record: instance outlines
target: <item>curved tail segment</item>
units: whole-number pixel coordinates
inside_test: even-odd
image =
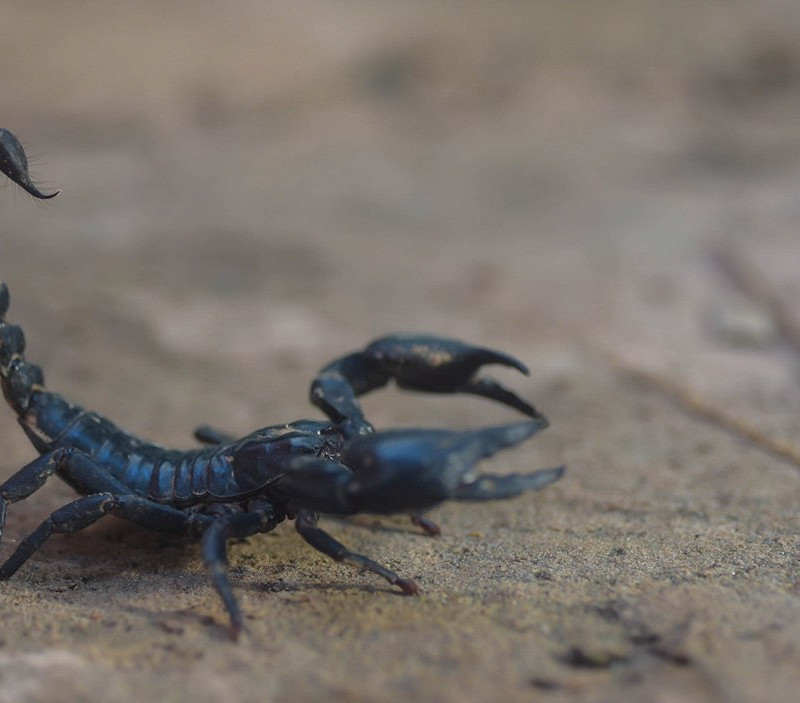
[[[5,398],[20,417],[28,411],[32,392],[43,389],[44,377],[40,367],[25,360],[23,356],[25,345],[25,335],[19,326],[7,323],[5,319],[10,300],[8,289],[5,283],[0,283],[0,381]]]
[[[25,337],[21,327],[6,323],[5,318],[9,305],[9,293],[5,283],[0,283],[0,382],[5,398],[21,418],[29,408],[32,393],[43,388],[43,374],[41,368],[25,361],[23,354],[25,347]],[[28,161],[24,148],[16,137],[9,130],[0,128],[0,171],[34,197],[40,199],[49,199],[58,195],[60,191],[49,194],[43,193],[31,180],[28,170]]]
[[[28,170],[28,161],[24,149],[17,138],[7,129],[0,128],[0,171],[34,197],[38,199],[51,199],[59,194],[60,190],[50,194],[43,193],[31,180]]]

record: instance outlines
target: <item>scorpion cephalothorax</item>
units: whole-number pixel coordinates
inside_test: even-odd
[[[485,364],[501,364],[528,373],[523,364],[507,354],[435,336],[397,335],[385,337],[324,367],[311,384],[311,402],[326,414],[328,421],[305,420],[261,429],[237,440],[207,426],[196,429],[195,437],[207,446],[186,451],[170,450],[137,438],[96,413],[84,409],[45,389],[42,370],[24,359],[25,338],[20,328],[5,321],[10,299],[6,285],[0,283],[0,382],[5,396],[40,456],[0,485],[0,534],[7,506],[31,495],[56,473],[82,496],[56,511],[20,543],[0,569],[0,579],[8,578],[54,533],[78,532],[109,513],[154,530],[200,537],[203,560],[229,614],[231,635],[236,637],[242,628],[242,616],[225,570],[227,540],[269,531],[286,518],[294,519],[297,531],[310,545],[334,559],[379,575],[409,595],[419,592],[416,583],[345,547],[317,526],[318,512],[340,515],[406,513],[430,535],[439,529],[421,513],[447,500],[479,501],[508,498],[549,485],[562,475],[564,467],[504,476],[477,475],[474,465],[504,448],[516,445],[548,425],[539,412],[507,388],[478,373]],[[530,417],[526,421],[465,431],[413,429],[376,431],[364,417],[357,397],[393,381],[401,388],[437,393],[471,393],[503,403]],[[47,197],[30,182],[24,150],[10,131],[0,129],[0,171],[38,198]]]

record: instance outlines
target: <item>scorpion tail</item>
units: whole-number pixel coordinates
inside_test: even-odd
[[[44,382],[43,373],[40,367],[25,361],[23,354],[25,347],[25,335],[20,327],[6,322],[5,318],[9,305],[9,292],[5,283],[0,283],[0,382],[4,396],[12,408],[21,416],[29,409],[32,392],[42,389]]]
[[[43,386],[43,373],[39,367],[24,360],[25,337],[21,328],[7,323],[5,318],[9,305],[9,292],[5,283],[0,283],[0,382],[4,396],[14,410],[21,416],[29,409],[32,393]],[[45,194],[36,187],[29,176],[27,158],[24,149],[18,140],[10,131],[0,128],[0,172],[19,185],[31,195],[40,199],[48,199],[56,196],[59,191],[51,194]]]

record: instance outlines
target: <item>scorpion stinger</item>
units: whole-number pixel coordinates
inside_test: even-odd
[[[438,527],[420,514],[446,500],[475,501],[509,498],[544,487],[561,478],[563,468],[501,476],[477,474],[475,465],[502,449],[516,446],[547,426],[544,416],[510,390],[479,373],[485,364],[500,364],[528,373],[525,365],[505,353],[435,336],[399,335],[384,337],[325,366],[311,385],[311,401],[327,415],[326,421],[304,420],[262,428],[239,439],[203,425],[194,434],[205,446],[187,450],[166,449],[122,430],[105,417],[74,404],[45,387],[43,370],[26,359],[23,329],[6,321],[10,298],[6,285],[0,282],[0,384],[5,397],[39,456],[0,484],[0,537],[9,505],[25,500],[56,474],[75,489],[80,496],[54,512],[23,540],[0,566],[0,579],[10,578],[53,534],[77,532],[110,514],[151,529],[200,538],[203,562],[229,616],[231,637],[236,638],[243,628],[243,617],[226,571],[228,541],[271,531],[285,519],[294,519],[297,531],[309,545],[337,561],[380,576],[406,594],[419,593],[418,585],[363,555],[354,553],[318,527],[318,512],[345,515],[361,513],[406,513],[429,534],[438,534]],[[418,429],[376,431],[364,416],[357,397],[393,381],[401,388],[433,393],[469,393],[502,403],[528,416],[521,422],[463,431]],[[24,150],[10,132],[0,129],[1,171],[36,197],[47,197],[30,184]]]
[[[36,187],[29,176],[27,156],[22,146],[15,136],[8,130],[0,128],[0,171],[34,197],[40,199],[48,199],[56,197],[61,191],[59,190],[51,194],[45,194]]]

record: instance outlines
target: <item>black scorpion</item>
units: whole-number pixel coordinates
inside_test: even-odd
[[[378,575],[407,594],[418,594],[418,585],[366,557],[350,551],[318,527],[318,512],[336,515],[407,513],[428,534],[438,534],[438,527],[421,514],[446,500],[477,501],[508,498],[549,485],[561,477],[564,467],[502,476],[478,475],[473,468],[478,461],[526,439],[548,426],[546,420],[535,408],[498,383],[477,373],[485,364],[499,364],[529,373],[523,364],[507,354],[434,336],[398,335],[384,337],[325,366],[311,384],[310,399],[328,417],[328,421],[304,420],[260,429],[238,440],[206,426],[196,429],[195,438],[209,446],[184,451],[172,450],[141,440],[100,415],[73,404],[45,388],[42,370],[24,359],[25,339],[21,328],[4,321],[10,302],[6,284],[0,284],[0,381],[5,397],[40,456],[0,485],[0,535],[4,524],[7,505],[27,498],[56,473],[82,496],[57,510],[21,542],[0,568],[0,579],[8,579],[52,534],[76,532],[111,514],[153,530],[199,537],[204,563],[228,613],[232,638],[242,631],[242,615],[225,570],[228,540],[270,531],[286,518],[294,519],[297,531],[308,544],[335,560]],[[434,393],[470,393],[506,404],[531,418],[515,423],[464,431],[416,429],[375,430],[363,414],[356,397],[386,385],[392,379],[401,388]],[[10,131],[0,129],[0,170],[34,196],[49,199],[30,181],[24,149]]]

